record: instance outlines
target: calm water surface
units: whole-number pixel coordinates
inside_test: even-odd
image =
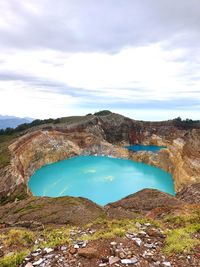
[[[173,195],[175,195],[173,181],[170,174],[158,168],[147,165],[147,164],[135,162],[129,160],[112,158],[100,156],[80,156],[73,158],[64,160],[48,165],[47,165],[36,171],[29,181],[29,186],[34,196],[43,196],[56,197],[69,195],[67,196],[81,196],[87,198],[101,205],[104,205],[110,202],[116,201],[128,195],[145,188],[155,188]]]
[[[164,148],[166,148],[165,146],[161,146],[149,145],[141,145],[137,144],[137,145],[126,146],[126,148],[130,149],[129,150],[137,152],[138,151],[144,151],[157,152]]]

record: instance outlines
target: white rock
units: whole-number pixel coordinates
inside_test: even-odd
[[[142,244],[142,240],[139,238],[132,238],[132,239],[135,243],[136,245],[140,247]]]
[[[25,266],[26,267],[33,267],[32,263],[28,262]]]
[[[135,256],[135,258],[127,259],[122,259],[121,262],[123,264],[135,264],[139,261],[138,260]]]
[[[154,255],[153,253],[148,251],[144,251],[143,255],[141,256],[145,258],[146,257],[150,257]]]
[[[85,241],[82,245],[82,248],[85,248],[87,244]]]
[[[47,254],[53,252],[55,250],[51,248],[44,248],[44,250]]]
[[[67,250],[67,246],[63,245],[63,247],[62,245],[60,249],[63,251]]]
[[[75,249],[78,249],[79,247],[78,243],[77,245],[76,243],[74,246]]]
[[[46,260],[47,259],[50,259],[54,257],[56,255],[54,254],[49,254],[44,256]]]
[[[33,266],[36,266],[41,264],[44,260],[45,259],[40,258],[39,260],[33,263]]]
[[[150,249],[152,249],[156,248],[156,245],[152,243],[150,244],[145,244],[144,246]]]
[[[163,266],[167,267],[171,267],[171,263],[169,262],[163,262],[163,264],[162,262]]]
[[[32,255],[34,257],[36,257],[42,253],[38,252],[33,252]]]
[[[121,260],[119,259],[121,258],[112,256],[110,257],[109,258],[109,264],[111,265],[119,262]]]

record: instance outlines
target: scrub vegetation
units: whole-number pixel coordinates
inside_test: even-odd
[[[193,213],[193,214],[182,216],[167,216],[159,220],[154,220],[144,217],[140,217],[133,219],[110,220],[102,217],[89,224],[82,227],[77,227],[69,225],[57,228],[52,226],[47,227],[43,230],[37,231],[33,231],[17,228],[11,229],[0,235],[0,241],[6,249],[7,255],[0,259],[0,266],[9,267],[19,266],[22,262],[24,257],[28,255],[32,251],[38,248],[53,247],[60,246],[65,244],[72,245],[74,240],[92,241],[97,240],[118,238],[116,237],[124,238],[127,232],[137,234],[139,230],[135,222],[142,224],[149,223],[156,228],[163,230],[166,236],[163,252],[167,255],[172,255],[188,253],[192,253],[194,248],[198,245],[200,245],[200,240],[197,238],[200,233],[199,213]],[[90,234],[87,233],[89,229],[93,229]],[[38,242],[35,240],[41,240]]]
[[[10,152],[8,148],[8,147],[15,138],[17,136],[13,134],[11,135],[7,135],[5,134],[1,135],[0,133],[0,168],[7,166],[10,162],[11,157]]]

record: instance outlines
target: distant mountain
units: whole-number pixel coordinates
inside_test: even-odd
[[[5,129],[9,127],[12,128],[14,128],[21,124],[25,123],[29,123],[34,119],[30,118],[22,118],[11,116],[9,116],[5,115],[7,116],[0,115],[0,129]]]

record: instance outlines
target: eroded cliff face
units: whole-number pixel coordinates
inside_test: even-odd
[[[45,165],[65,159],[80,155],[110,155],[117,157],[128,158],[129,153],[125,148],[114,146],[106,141],[102,137],[84,131],[72,132],[74,131],[64,132],[50,129],[52,130],[44,130],[34,131],[33,133],[29,133],[20,138],[9,146],[11,152],[12,158],[10,165],[3,170],[2,171],[1,187],[0,196],[9,195],[15,190],[21,187],[24,191],[24,184],[26,189],[26,193],[31,194],[28,189],[28,181],[30,177],[36,170]]]
[[[126,158],[147,163],[151,165],[159,167],[172,174],[177,192],[181,190],[184,186],[200,182],[200,129],[180,129],[176,127],[170,122],[151,123],[147,122],[135,121],[117,114],[111,114],[107,116],[98,117],[92,116],[80,123],[71,125],[60,125],[48,127],[42,127],[34,129],[18,139],[12,144],[9,147],[12,157],[10,165],[0,170],[0,198],[7,196],[15,192],[16,198],[19,194],[20,190],[22,190],[29,194],[27,183],[29,178],[36,170],[44,165],[67,158],[80,155],[109,155],[115,157]],[[137,143],[160,145],[168,147],[162,150],[158,153],[142,152],[133,153],[122,147],[125,145]]]
[[[158,153],[144,152],[133,153],[130,157],[134,160],[142,162],[161,168],[166,171],[172,174],[174,181],[175,189],[176,193],[186,186],[196,183],[200,182],[200,154],[199,150],[200,134],[200,130],[194,129],[190,131],[177,131],[176,135],[172,138],[168,138],[160,136],[155,135],[155,134],[148,138],[144,138],[143,143],[149,144],[153,144],[157,145],[166,146],[167,148],[162,150]]]

